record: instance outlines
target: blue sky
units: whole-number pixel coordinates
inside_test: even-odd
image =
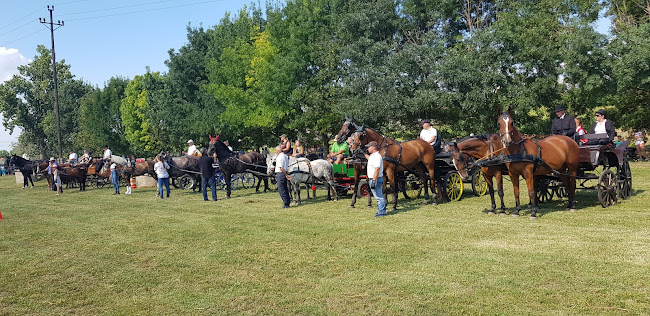
[[[193,27],[201,24],[206,28],[217,24],[226,12],[237,12],[246,5],[258,1],[244,0],[118,0],[107,1],[87,0],[25,0],[21,1],[1,0],[0,21],[0,82],[8,79],[15,73],[17,64],[25,64],[35,56],[37,45],[42,44],[49,48],[51,44],[49,31],[37,21],[39,17],[50,19],[46,5],[54,5],[54,21],[61,20],[65,22],[64,26],[55,31],[55,44],[57,60],[65,59],[66,63],[71,65],[71,71],[77,77],[101,87],[111,76],[121,76],[131,78],[146,71],[148,65],[152,71],[167,72],[164,62],[168,57],[168,50],[172,48],[179,49],[186,41],[186,27],[189,22]],[[16,130],[12,136],[0,126],[0,149],[9,149],[20,131]],[[609,20],[601,19],[596,27],[602,33],[607,33],[609,28]]]

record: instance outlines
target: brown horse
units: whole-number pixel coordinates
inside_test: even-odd
[[[480,135],[474,136],[453,144],[449,147],[453,162],[461,177],[464,179],[468,176],[466,169],[469,163],[469,158],[472,157],[479,159],[486,158],[498,154],[503,148],[499,134],[492,134],[490,135]],[[505,210],[502,172],[505,170],[499,166],[492,166],[488,167],[480,167],[488,187],[491,199],[491,209],[489,214],[495,214],[496,204],[494,193],[494,187],[493,178],[496,177],[498,192],[501,202],[501,208],[500,215],[505,215]]]
[[[435,152],[432,146],[423,140],[417,139],[401,143],[391,138],[383,136],[372,129],[361,126],[360,130],[355,130],[352,135],[353,139],[351,148],[353,152],[358,152],[364,146],[371,141],[376,141],[379,145],[379,153],[383,156],[384,164],[384,171],[387,176],[392,189],[393,201],[393,211],[397,210],[398,182],[397,184],[396,173],[407,171],[415,171],[424,184],[425,192],[423,204],[427,204],[429,199],[428,186],[427,187],[428,180],[433,178],[435,163]],[[430,184],[433,197],[433,204],[436,205],[437,195],[435,189],[435,181],[431,181]],[[347,132],[342,129],[347,128],[345,123],[338,135],[345,135]]]
[[[579,161],[579,146],[573,139],[560,135],[550,136],[538,141],[530,138],[524,138],[515,126],[513,118],[507,112],[503,112],[498,119],[501,140],[505,148],[504,152],[515,160],[506,164],[513,185],[516,204],[516,209],[512,216],[519,216],[520,207],[519,194],[519,176],[523,176],[527,185],[529,198],[532,205],[531,219],[536,219],[537,207],[535,195],[535,182],[534,176],[539,176],[555,174],[560,178],[568,192],[568,210],[575,211],[575,183]],[[523,153],[539,158],[539,162],[516,161]]]
[[[353,162],[354,178],[354,182],[352,198],[350,208],[355,208],[356,201],[359,190],[359,185],[361,177],[365,172],[365,164],[361,162]],[[357,129],[361,129],[363,127],[358,125],[354,119],[348,118],[343,124],[341,129],[336,137],[336,142],[343,142],[347,140]],[[367,207],[372,208],[372,194],[368,191],[368,203]],[[353,160],[357,160],[355,155],[351,155]]]

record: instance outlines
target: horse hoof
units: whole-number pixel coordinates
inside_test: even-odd
[[[521,216],[517,213],[514,213],[513,212],[512,217],[518,217]]]
[[[577,210],[574,208],[568,208],[567,211],[571,212],[575,212]]]
[[[356,207],[354,205],[350,205],[349,208],[353,209]]]
[[[507,214],[505,212],[501,212],[497,215],[501,216],[505,216]]]
[[[367,205],[367,208],[372,208],[372,205]]]
[[[530,220],[537,220],[537,216],[532,216],[531,215]]]
[[[428,201],[424,200],[426,201],[423,201],[421,205],[427,205],[428,203]]]
[[[495,215],[497,214],[493,211],[491,211],[487,213],[489,214],[487,215]]]

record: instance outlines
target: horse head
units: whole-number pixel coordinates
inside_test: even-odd
[[[346,120],[343,124],[339,132],[335,138],[335,140],[339,143],[341,143],[351,137],[353,133],[362,129],[364,125],[360,126],[359,126],[354,118],[346,118]]]
[[[365,127],[361,126],[360,130],[354,133],[351,137],[352,138],[349,149],[353,156],[363,155],[366,152],[365,145],[369,142],[365,131]]]
[[[514,125],[514,121],[511,116],[508,112],[502,112],[498,120],[500,137],[503,144],[506,147],[512,144],[514,140],[513,139],[516,133],[516,129]]]
[[[447,143],[446,147],[451,155],[453,164],[456,169],[461,177],[463,179],[467,178],[468,174],[467,173],[467,167],[469,163],[469,156],[461,150],[456,142],[452,142],[448,144]]]
[[[274,176],[276,157],[277,159],[277,154],[267,154],[266,157],[267,171],[267,175],[269,176]]]
[[[210,141],[208,149],[208,155],[212,157],[215,153],[216,154],[218,159],[224,159],[229,157],[233,155],[232,151],[221,141],[219,139],[219,135],[213,138],[210,134]]]

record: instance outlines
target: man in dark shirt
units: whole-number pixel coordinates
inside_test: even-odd
[[[212,192],[212,197],[213,201],[217,201],[216,185],[215,176],[215,170],[213,166],[214,162],[213,158],[207,154],[207,150],[204,150],[201,157],[199,159],[199,164],[202,176],[202,190],[204,201],[208,201],[207,192],[207,185],[209,185]]]
[[[563,135],[568,137],[573,138],[576,131],[576,125],[574,117],[566,114],[565,109],[561,106],[555,107],[555,113],[557,117],[553,119],[552,123],[551,132],[552,135]]]

